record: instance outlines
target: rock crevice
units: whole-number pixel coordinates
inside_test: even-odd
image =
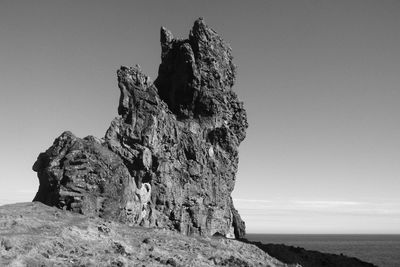
[[[186,234],[213,235],[217,233],[231,237],[244,237],[245,225],[233,204],[231,193],[234,188],[236,171],[238,166],[238,146],[244,140],[247,126],[246,112],[232,89],[236,73],[230,46],[213,30],[206,25],[203,19],[197,19],[187,40],[175,39],[167,29],[161,27],[161,61],[157,79],[153,82],[137,67],[121,67],[117,72],[120,97],[117,117],[113,120],[103,139],[99,140],[91,136],[81,139],[68,132],[63,133],[46,152],[41,153],[33,167],[38,174],[40,185],[35,201],[85,214],[94,215],[135,225],[173,229]]]

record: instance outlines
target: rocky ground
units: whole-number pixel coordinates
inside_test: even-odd
[[[221,237],[191,237],[167,230],[128,226],[128,225],[104,220],[95,216],[89,217],[47,206],[39,202],[5,205],[0,207],[0,266],[288,266],[273,258],[255,246],[238,241]]]
[[[303,248],[299,247],[290,246],[282,244],[264,244],[260,242],[250,242],[246,240],[242,240],[245,242],[248,242],[257,246],[270,255],[286,263],[291,264],[298,263],[302,266],[307,267],[322,267],[320,266],[329,267],[377,267],[373,264],[365,262],[353,257],[349,257],[344,255],[339,255],[315,251],[307,250]]]

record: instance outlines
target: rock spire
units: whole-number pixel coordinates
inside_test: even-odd
[[[58,137],[47,151],[40,154],[33,167],[38,175],[40,186],[34,201],[39,201],[52,206],[135,225],[173,229],[185,234],[211,235],[220,234],[230,237],[244,237],[245,226],[232,202],[231,193],[234,188],[238,162],[238,146],[244,139],[247,126],[246,112],[232,89],[236,73],[230,46],[213,30],[206,25],[203,19],[197,19],[187,39],[175,39],[167,29],[161,27],[161,61],[157,79],[153,82],[137,67],[121,67],[117,72],[120,94],[118,114],[101,140],[91,136],[81,139],[66,131]]]

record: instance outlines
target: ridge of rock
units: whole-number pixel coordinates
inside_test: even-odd
[[[140,67],[121,67],[117,72],[120,95],[117,117],[113,120],[103,139],[99,140],[91,136],[81,139],[68,132],[63,133],[46,152],[41,153],[32,168],[38,175],[40,186],[34,200],[50,205],[88,215],[92,215],[133,225],[167,228],[189,235],[193,234],[210,236],[216,234],[239,238],[245,236],[245,226],[230,197],[234,187],[238,163],[238,146],[244,139],[248,125],[243,105],[232,90],[236,73],[230,46],[200,18],[195,22],[187,40],[175,39],[167,29],[161,28],[160,36],[161,48],[161,61],[157,78],[154,82],[141,71]]]

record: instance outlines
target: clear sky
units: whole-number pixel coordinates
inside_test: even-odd
[[[117,113],[119,93],[115,73],[119,65],[138,65],[155,80],[160,60],[159,29],[163,24],[178,37],[187,37],[194,20],[201,16],[232,46],[238,73],[235,90],[244,102],[250,126],[246,140],[241,144],[239,171],[233,196],[237,207],[247,224],[248,232],[289,233],[400,233],[400,1],[352,0],[198,1],[35,1],[1,0],[0,5],[0,167],[0,203],[31,201],[38,187],[38,180],[31,168],[38,154],[48,148],[61,132],[69,130],[81,137],[91,134],[101,138]]]

